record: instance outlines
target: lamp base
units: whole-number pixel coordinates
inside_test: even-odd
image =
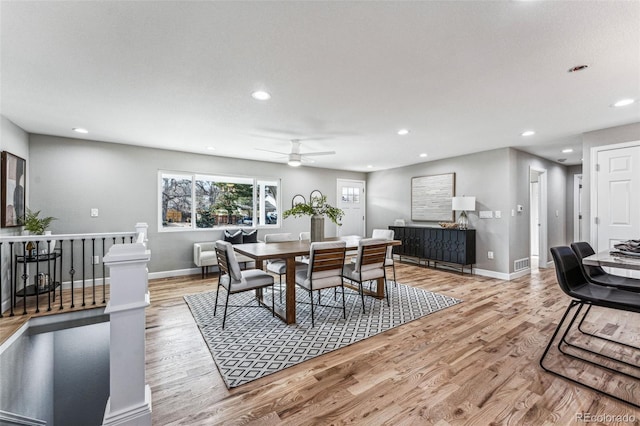
[[[462,211],[459,217],[457,222],[458,224],[458,229],[463,230],[467,230],[469,225],[469,221],[467,215],[465,211]]]

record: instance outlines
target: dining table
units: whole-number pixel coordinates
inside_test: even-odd
[[[596,266],[618,268],[630,270],[640,270],[640,256],[634,256],[622,254],[618,254],[615,250],[608,249],[583,258],[583,264],[591,266]]]
[[[296,320],[296,303],[295,286],[296,258],[300,256],[309,256],[311,243],[308,239],[292,241],[267,243],[263,242],[236,244],[232,245],[235,251],[254,260],[256,269],[263,269],[263,261],[270,259],[282,259],[286,261],[285,304],[284,309],[277,305],[273,313],[287,324],[294,324]],[[347,250],[357,250],[358,244],[362,237],[358,236],[325,237],[324,241],[346,241]],[[379,278],[375,290],[369,294],[380,299],[384,299],[384,278]],[[268,307],[264,302],[262,289],[257,289],[256,295],[260,303]],[[402,241],[396,240],[387,240],[388,245],[400,245]]]

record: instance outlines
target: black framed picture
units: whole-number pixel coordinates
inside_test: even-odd
[[[2,186],[0,223],[2,228],[21,226],[24,221],[25,216],[26,192],[26,160],[19,157],[4,150],[1,154],[1,184]]]

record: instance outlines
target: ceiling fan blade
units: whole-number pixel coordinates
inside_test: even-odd
[[[332,155],[337,153],[334,151],[327,151],[325,152],[318,152],[302,153],[303,156],[313,156],[328,155]]]
[[[261,151],[278,154],[287,156],[290,153],[285,152],[275,151],[259,148],[253,148],[256,150]]]

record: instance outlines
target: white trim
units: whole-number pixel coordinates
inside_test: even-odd
[[[16,414],[1,410],[0,411],[0,424],[5,425],[28,426],[40,426],[48,424],[46,421]]]
[[[151,426],[152,423],[151,418],[152,409],[151,392],[149,385],[145,385],[145,401],[141,404],[132,406],[124,410],[120,410],[113,412],[110,411],[110,406],[111,398],[108,399],[102,425],[135,426]]]
[[[532,269],[528,268],[512,273],[505,273],[475,268],[473,271],[475,275],[481,276],[498,279],[505,281],[510,281],[525,276],[530,275]],[[552,261],[550,265],[553,265]]]
[[[539,222],[540,224],[539,229],[538,254],[540,261],[539,268],[546,268],[548,257],[548,210],[547,212],[548,204],[547,199],[548,195],[547,180],[547,170],[533,166],[529,166],[529,183],[530,180],[531,171],[538,172],[539,184]],[[531,195],[529,192],[529,198]],[[529,210],[531,211],[531,205]],[[530,183],[529,188],[531,187]]]
[[[195,268],[183,269],[167,271],[149,272],[149,279],[170,278],[172,277],[183,276],[198,274],[201,274],[201,270],[200,266]]]

